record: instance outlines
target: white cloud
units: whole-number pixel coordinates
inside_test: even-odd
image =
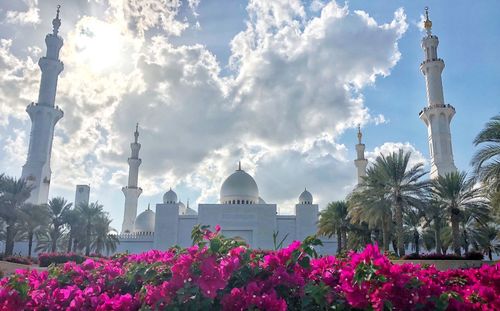
[[[5,21],[10,24],[25,25],[33,25],[40,24],[41,21],[39,13],[38,2],[37,0],[23,0],[27,7],[27,11],[7,11],[6,14]]]
[[[306,185],[321,203],[343,198],[355,181],[355,172],[352,160],[347,158],[347,148],[336,142],[342,133],[360,123],[385,121],[383,116],[371,116],[362,97],[363,88],[374,83],[377,77],[388,75],[400,58],[397,43],[407,27],[404,12],[398,9],[390,23],[379,24],[365,12],[350,12],[348,7],[328,2],[317,17],[308,16],[301,2],[252,0],[247,7],[249,18],[245,28],[231,40],[230,75],[223,75],[217,57],[203,45],[173,45],[171,35],[180,35],[189,24],[179,16],[180,1],[134,1],[110,0],[104,18],[82,14],[74,25],[64,25],[68,30],[61,56],[66,68],[59,82],[57,102],[66,115],[57,125],[53,151],[53,187],[73,190],[75,184],[90,183],[95,187],[117,191],[125,181],[130,142],[135,123],[139,121],[141,128],[142,160],[140,182],[145,195],[155,195],[171,186],[182,185],[200,194],[198,201],[216,201],[220,184],[241,159],[247,170],[254,174],[267,201],[293,203]],[[31,57],[24,60],[12,55],[9,42],[5,41],[0,48],[0,82],[0,110],[10,116],[27,119],[22,109],[6,107],[4,99],[36,98],[38,73]],[[97,39],[100,31],[112,34],[113,43]],[[194,10],[198,5],[198,0],[187,3]],[[12,83],[14,87],[6,88],[3,81]],[[154,36],[147,36],[147,32],[154,29]],[[112,50],[118,45],[121,53]]]
[[[401,142],[387,142],[382,145],[377,147],[371,152],[366,152],[366,157],[370,163],[373,163],[377,157],[381,154],[388,155],[394,152],[398,152],[399,149],[403,149],[406,152],[411,152],[411,155],[409,163],[410,167],[419,163],[423,163],[428,168],[429,163],[427,158],[418,150],[414,146],[408,142],[403,143]]]

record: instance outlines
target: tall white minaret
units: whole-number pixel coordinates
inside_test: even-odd
[[[139,153],[141,145],[138,141],[139,134],[138,129],[138,123],[136,129],[134,133],[135,138],[133,143],[131,143],[131,156],[128,160],[129,165],[129,169],[128,186],[121,188],[125,196],[124,217],[122,228],[122,233],[133,233],[135,228],[135,221],[137,216],[137,212],[138,198],[142,192],[142,189],[138,187],[138,177],[139,167],[142,161],[139,157]]]
[[[63,64],[59,59],[59,53],[64,41],[58,34],[61,21],[59,18],[60,6],[57,6],[57,13],[55,18],[52,22],[53,26],[53,32],[47,35],[45,39],[47,50],[46,57],[41,57],[38,64],[42,72],[38,99],[37,103],[32,103],[27,106],[26,110],[29,115],[32,122],[28,154],[26,163],[22,169],[22,178],[26,179],[30,185],[34,187],[28,200],[28,202],[35,204],[42,204],[47,203],[51,178],[50,160],[54,133],[54,128],[56,124],[63,116],[63,111],[57,106],[55,106],[55,101],[58,78],[63,69]]]
[[[358,131],[357,135],[358,139],[358,144],[356,144],[357,159],[354,160],[357,171],[358,184],[362,183],[362,177],[366,176],[366,169],[368,162],[365,158],[364,155],[365,148],[365,144],[362,143],[362,134],[360,128],[360,126],[358,126]]]
[[[424,122],[427,127],[431,162],[431,170],[430,175],[432,179],[436,178],[440,175],[444,175],[457,170],[454,164],[451,139],[450,123],[455,113],[455,108],[449,104],[445,104],[443,90],[441,74],[445,66],[444,61],[437,56],[437,49],[439,42],[438,37],[431,33],[432,23],[429,19],[427,6],[425,9],[426,18],[424,25],[426,31],[426,35],[422,40],[422,47],[424,51],[425,58],[420,67],[426,81],[427,98],[428,104],[419,114],[420,119]]]

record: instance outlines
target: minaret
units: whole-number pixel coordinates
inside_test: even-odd
[[[358,139],[358,143],[356,146],[357,158],[354,162],[357,169],[357,173],[358,183],[359,184],[363,181],[362,177],[366,176],[366,169],[368,162],[365,158],[364,155],[365,148],[365,144],[362,143],[362,135],[359,124],[358,127],[358,131],[357,135]]]
[[[38,101],[27,106],[26,110],[30,117],[32,124],[30,135],[29,149],[26,163],[22,169],[22,178],[26,179],[33,188],[28,202],[35,204],[42,204],[47,203],[51,178],[50,160],[54,133],[54,128],[56,124],[63,116],[63,111],[57,106],[55,106],[55,101],[58,78],[63,69],[63,64],[59,59],[59,53],[64,41],[58,34],[61,23],[59,16],[61,6],[57,6],[57,13],[52,22],[53,26],[53,32],[48,34],[45,38],[47,49],[46,56],[40,58],[38,63],[42,73],[39,92]]]
[[[420,119],[424,122],[427,127],[431,162],[431,170],[430,175],[432,179],[436,178],[440,175],[444,175],[457,170],[454,164],[451,140],[450,123],[455,113],[455,108],[449,104],[445,104],[443,90],[441,74],[445,66],[444,61],[437,56],[437,49],[439,42],[438,37],[431,33],[432,23],[429,19],[427,6],[425,9],[426,18],[424,25],[426,32],[421,45],[424,51],[425,58],[420,67],[426,81],[427,101],[427,105],[419,114]]]
[[[142,189],[138,187],[138,175],[139,167],[142,161],[139,157],[139,153],[141,145],[138,141],[139,134],[138,129],[138,123],[134,134],[135,139],[133,143],[131,143],[131,156],[128,160],[129,165],[129,169],[128,186],[121,188],[125,196],[124,217],[122,228],[122,233],[133,233],[134,231],[135,221],[137,216],[137,212],[138,198],[142,192]]]

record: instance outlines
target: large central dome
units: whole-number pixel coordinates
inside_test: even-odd
[[[238,169],[225,180],[222,185],[220,193],[220,202],[223,204],[257,204],[259,201],[259,194],[258,187],[253,177],[241,169],[241,164]]]

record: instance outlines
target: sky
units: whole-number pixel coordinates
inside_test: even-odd
[[[457,112],[451,125],[455,164],[460,170],[469,171],[471,158],[475,150],[472,141],[487,121],[500,111],[500,63],[496,60],[500,45],[500,2],[492,0],[476,1],[363,1],[233,0],[99,0],[56,1],[19,0],[0,3],[0,172],[19,177],[26,158],[31,123],[24,108],[37,99],[40,76],[37,61],[45,52],[44,36],[51,31],[56,5],[62,3],[60,36],[65,40],[60,57],[65,66],[59,80],[56,103],[65,113],[56,126],[51,162],[52,174],[50,197],[63,196],[73,202],[76,184],[90,184],[92,201],[99,201],[114,220],[112,226],[119,230],[123,219],[124,197],[120,188],[126,185],[130,147],[136,122],[140,124],[141,159],[139,185],[144,189],[139,201],[138,213],[161,202],[163,193],[172,187],[183,202],[197,210],[197,203],[217,203],[221,183],[237,168],[237,162],[256,179],[261,196],[269,203],[277,203],[280,213],[291,213],[299,195],[306,186],[322,209],[330,201],[344,199],[357,182],[354,164],[357,125],[361,124],[368,159],[402,148],[412,152],[412,163],[422,162],[429,168],[426,128],[417,115],[426,104],[425,81],[418,67],[424,56],[420,47],[424,6],[429,6],[434,33],[441,39],[437,54],[445,61],[443,80],[445,101],[453,105]]]

